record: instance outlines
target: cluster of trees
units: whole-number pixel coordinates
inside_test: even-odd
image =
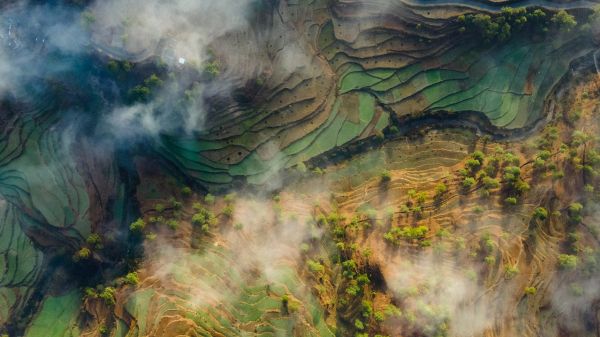
[[[402,240],[413,244],[417,244],[422,247],[430,246],[431,242],[426,239],[429,229],[427,226],[422,225],[414,227],[412,226],[398,227],[392,227],[389,231],[384,234],[384,239],[392,244],[399,245]]]
[[[192,224],[201,228],[203,232],[208,232],[211,228],[217,224],[217,219],[215,214],[211,211],[205,208],[199,203],[194,203],[193,207],[196,212],[192,217]]]
[[[360,215],[353,217],[350,221],[336,211],[326,214],[318,214],[315,218],[315,226],[324,227],[328,229],[337,249],[337,253],[333,258],[333,263],[337,265],[340,271],[339,287],[336,296],[338,312],[348,324],[347,329],[351,330],[354,336],[374,336],[385,337],[382,335],[372,333],[378,331],[378,323],[383,321],[389,316],[399,315],[399,310],[391,304],[381,308],[376,308],[373,302],[375,293],[371,288],[372,281],[368,271],[368,258],[370,254],[370,249],[361,249],[358,244],[352,242],[353,238],[359,234],[358,230],[369,228],[375,220],[377,213],[373,208],[367,205],[359,209]],[[307,257],[306,264],[308,271],[314,275],[314,279],[321,283],[317,288],[323,290],[327,285],[331,286],[330,277],[336,274],[327,272],[335,267],[327,268],[323,263],[322,259],[312,259]],[[304,249],[305,254],[311,249]]]
[[[95,288],[88,287],[84,289],[84,294],[86,298],[102,299],[107,305],[111,306],[115,305],[116,301],[115,294],[116,296],[116,289],[111,286],[106,286],[100,285]]]
[[[163,80],[159,78],[157,74],[152,74],[142,82],[144,84],[139,84],[130,89],[129,93],[129,97],[132,102],[145,102],[149,100],[154,92],[163,85]]]
[[[87,237],[85,245],[78,250],[73,256],[73,261],[78,262],[88,260],[92,257],[92,250],[99,250],[103,248],[103,244],[102,239],[98,233],[92,233]]]
[[[508,40],[514,32],[518,32],[524,30],[545,32],[553,28],[569,31],[578,24],[574,16],[563,10],[561,10],[553,14],[540,9],[531,9],[522,7],[516,8],[504,7],[499,14],[491,16],[487,14],[467,14],[458,16],[458,21],[462,26],[458,29],[462,32],[473,32],[480,36],[486,42],[500,42]]]

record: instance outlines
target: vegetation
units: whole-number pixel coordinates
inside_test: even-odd
[[[124,278],[124,283],[127,284],[131,285],[135,285],[139,284],[139,278],[137,272],[129,272]]]
[[[219,76],[220,72],[220,67],[218,62],[214,61],[210,62],[205,63],[203,71],[210,79],[213,79]]]
[[[569,31],[577,25],[575,18],[564,10],[560,10],[550,17],[545,11],[538,9],[519,7],[514,8],[510,7],[504,7],[500,14],[492,16],[485,14],[466,14],[458,17],[458,21],[462,26],[459,32],[472,32],[478,35],[487,43],[496,42],[502,42],[507,40],[513,35],[518,32],[525,31],[536,33],[542,33],[547,31],[552,27],[560,30]]]
[[[532,296],[536,294],[537,293],[537,289],[535,287],[531,286],[527,287],[526,287],[524,291],[526,295]]]
[[[200,206],[200,207],[196,208],[197,212],[192,217],[192,224],[202,227],[201,228],[204,232],[208,232],[210,228],[216,225],[217,219],[214,213]]]
[[[421,226],[413,227],[409,226],[403,227],[395,227],[391,228],[388,232],[384,234],[384,239],[387,241],[396,245],[400,244],[400,240],[403,240],[407,242],[419,243],[420,245],[426,244],[425,239],[430,229],[426,226]]]
[[[99,298],[104,300],[104,301],[107,305],[111,306],[115,305],[116,301],[115,297],[116,291],[116,289],[112,287],[105,287],[98,295]]]
[[[560,268],[565,269],[575,269],[577,266],[578,260],[577,256],[573,255],[565,254],[560,254],[558,257],[558,261]]]
[[[86,247],[83,247],[74,254],[73,259],[76,263],[77,262],[84,260],[87,260],[91,258],[91,255],[92,253],[90,249]]]
[[[391,173],[388,171],[386,170],[381,173],[381,181],[382,183],[386,183],[390,181],[391,179]]]
[[[215,203],[215,196],[209,193],[205,196],[204,200],[206,204],[211,205]]]
[[[471,177],[467,177],[463,179],[462,185],[464,189],[469,189],[475,185],[476,183],[476,182],[475,178]]]
[[[548,215],[548,211],[544,208],[543,207],[539,207],[534,210],[533,217],[535,218],[543,221],[543,220],[547,219]]]
[[[131,224],[130,227],[129,227],[132,232],[137,233],[142,232],[146,226],[146,225],[145,221],[141,218],[139,218]]]
[[[506,265],[505,268],[505,278],[510,279],[514,278],[519,272],[519,270],[516,265]]]
[[[438,183],[435,188],[435,195],[436,197],[440,197],[449,190],[446,184],[442,182],[440,183]]]
[[[576,202],[569,204],[568,210],[569,216],[571,221],[577,223],[581,222],[582,220],[582,216],[581,214],[583,209],[583,205],[580,203]]]
[[[86,243],[95,249],[100,249],[103,247],[102,242],[102,240],[99,234],[95,233],[91,233],[86,240]]]

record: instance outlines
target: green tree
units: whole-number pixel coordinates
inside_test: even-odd
[[[138,218],[137,220],[133,222],[130,226],[130,230],[133,232],[137,232],[138,233],[143,231],[146,225],[145,221],[141,218]]]
[[[548,215],[548,210],[543,207],[539,207],[534,210],[533,217],[538,219],[543,220],[547,219]]]
[[[391,179],[391,173],[389,171],[385,170],[381,173],[380,178],[382,183],[386,183],[390,181]]]
[[[124,283],[127,284],[131,285],[135,285],[139,284],[139,278],[137,272],[129,272],[124,278]]]
[[[574,16],[569,14],[565,10],[561,10],[554,14],[550,20],[550,21],[561,29],[563,29],[567,31],[569,31],[577,25],[577,21],[576,21]]]
[[[560,254],[558,257],[558,263],[561,269],[576,269],[578,260],[577,256],[568,254]]]

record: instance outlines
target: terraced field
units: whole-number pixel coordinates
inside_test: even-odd
[[[291,68],[287,76],[274,73],[260,90],[262,99],[256,112],[240,113],[235,105],[215,113],[207,133],[189,138],[165,135],[156,147],[159,153],[203,185],[212,186],[229,183],[238,178],[259,185],[274,170],[291,167],[335,148],[378,134],[390,125],[390,118],[403,121],[426,114],[475,112],[481,114],[497,128],[511,130],[527,129],[544,117],[546,99],[569,68],[570,63],[595,49],[590,35],[571,32],[536,37],[518,36],[499,44],[481,44],[476,35],[460,33],[459,14],[489,11],[498,13],[500,4],[486,2],[434,4],[416,2],[340,1],[329,7],[319,1],[308,3],[281,4],[279,14],[296,27],[296,34],[306,40],[306,49],[314,52],[306,56],[308,63]],[[537,3],[522,2],[524,6],[541,5],[550,7],[581,8],[592,7],[593,1],[561,3],[548,1]],[[286,53],[284,36],[271,43],[281,46],[280,53]],[[511,6],[520,6],[521,2],[516,1]]]

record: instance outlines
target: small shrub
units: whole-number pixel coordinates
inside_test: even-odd
[[[504,200],[505,202],[505,204],[510,205],[516,205],[517,203],[517,198],[513,197],[508,197]]]

